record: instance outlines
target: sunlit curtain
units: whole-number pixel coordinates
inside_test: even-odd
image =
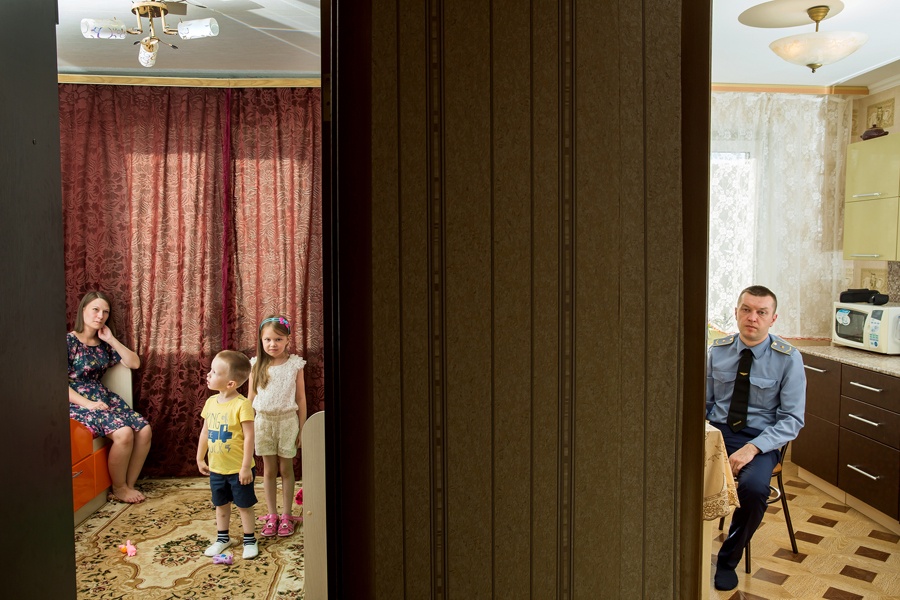
[[[308,362],[304,369],[307,399],[312,407],[321,407],[324,400],[323,348],[324,314],[322,279],[321,181],[321,135],[318,90],[308,88],[240,89],[231,100],[231,135],[234,231],[234,288],[229,315],[233,315],[233,346],[254,355],[260,315],[284,313],[292,323],[291,351],[302,355]]]
[[[842,211],[844,158],[851,122],[851,101],[833,96],[753,93],[713,93],[711,121],[710,219],[708,309],[709,324],[726,331],[735,331],[734,308],[740,289],[756,283],[771,288],[778,298],[778,318],[772,333],[792,337],[830,337],[830,305],[837,297],[842,281]]]
[[[111,294],[121,340],[139,353],[143,364],[135,376],[135,406],[154,426],[154,439],[144,474],[168,476],[196,475],[195,455],[202,403],[210,394],[204,380],[213,356],[226,346],[255,354],[255,325],[263,315],[262,289],[244,292],[246,280],[281,278],[287,283],[264,306],[300,317],[302,333],[294,345],[311,362],[306,381],[310,413],[322,408],[324,374],[322,369],[321,186],[318,90],[292,90],[284,92],[178,88],[60,85],[60,111],[67,305],[70,326],[81,294],[95,287]],[[267,240],[246,239],[248,224],[262,214],[287,215],[279,221],[284,227],[266,229]],[[278,249],[275,253],[257,253],[254,246],[262,242]],[[252,128],[257,145],[241,141]],[[257,196],[242,191],[250,185],[260,188]],[[274,146],[264,158],[258,146]],[[237,173],[249,185],[236,185]],[[293,138],[275,146],[273,139]]]

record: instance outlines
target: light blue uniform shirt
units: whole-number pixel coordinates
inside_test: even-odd
[[[806,379],[800,352],[776,336],[769,334],[768,339],[750,348],[754,356],[750,372],[750,387],[748,409],[747,427],[761,431],[760,435],[749,441],[764,453],[778,448],[796,438],[804,423],[806,391]],[[707,419],[714,423],[726,423],[741,351],[747,347],[737,333],[715,341],[708,351],[706,407]]]

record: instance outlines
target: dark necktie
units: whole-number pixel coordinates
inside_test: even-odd
[[[753,358],[752,349],[746,348],[741,353],[741,357],[738,366],[738,372],[735,381],[728,417],[728,424],[733,432],[737,432],[743,429],[746,425],[750,385],[749,376]]]

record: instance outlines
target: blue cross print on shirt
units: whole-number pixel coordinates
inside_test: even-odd
[[[210,442],[218,442],[216,441],[226,442],[234,436],[228,430],[227,424],[221,424],[218,430],[210,429],[208,431],[208,437]]]

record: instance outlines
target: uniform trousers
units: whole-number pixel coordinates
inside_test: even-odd
[[[717,568],[734,570],[740,561],[745,547],[752,537],[761,522],[766,510],[772,472],[779,459],[779,449],[758,454],[746,465],[742,468],[737,477],[737,494],[741,506],[734,511],[727,539],[723,543],[718,555]],[[727,452],[729,456],[758,436],[762,431],[748,427],[736,433],[732,431],[728,425],[712,423],[722,433]]]

